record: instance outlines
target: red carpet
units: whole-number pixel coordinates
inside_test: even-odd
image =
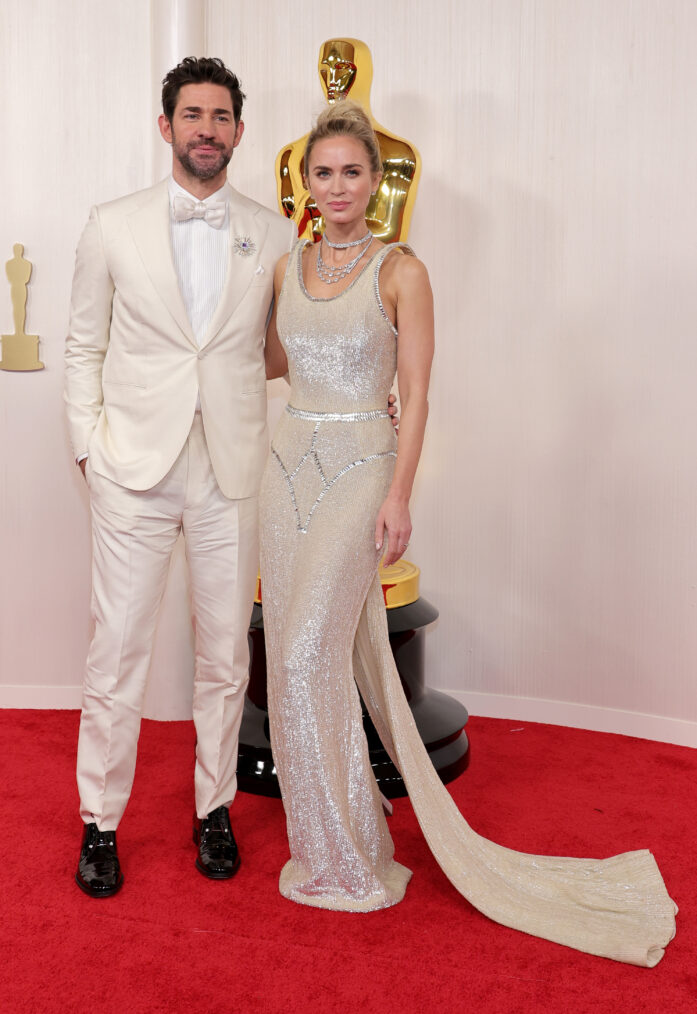
[[[126,883],[119,896],[95,902],[82,894],[73,881],[81,830],[74,779],[77,712],[0,711],[0,741],[5,775],[0,809],[3,865],[0,949],[0,1003],[3,1014],[98,1011],[102,1014],[176,1012],[242,1014],[365,1012],[372,1014],[439,1014],[447,1012],[594,1012],[694,1014],[697,1009],[697,858],[695,850],[697,751],[635,739],[541,725],[473,718],[468,726],[472,748],[471,767],[449,789],[476,830],[502,844],[525,851],[598,857],[645,846],[654,851],[670,892],[680,907],[677,937],[656,969],[641,969],[591,957],[505,929],[486,920],[456,893],[435,865],[421,837],[408,800],[397,800],[390,824],[398,858],[415,872],[404,902],[390,910],[364,915],[338,914],[293,905],[277,895],[277,875],[287,856],[281,802],[240,793],[233,807],[233,824],[241,847],[242,868],[233,882],[208,882],[196,872],[191,837],[193,732],[190,724],[144,722],[135,790],[118,836]]]

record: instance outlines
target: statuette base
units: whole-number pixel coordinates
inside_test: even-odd
[[[41,370],[45,368],[38,356],[39,336],[22,334],[1,335],[2,349],[2,357],[0,361],[0,369],[7,371],[26,372]]]

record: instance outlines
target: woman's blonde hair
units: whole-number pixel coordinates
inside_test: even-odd
[[[383,170],[378,142],[367,114],[359,104],[349,99],[344,99],[327,107],[319,116],[315,126],[308,136],[303,161],[303,172],[307,177],[311,152],[316,143],[327,138],[344,136],[354,138],[363,144],[368,155],[371,173],[379,173]]]

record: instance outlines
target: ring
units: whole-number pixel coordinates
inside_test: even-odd
[[[406,549],[408,547],[409,543],[405,543],[407,544],[401,544],[401,548],[404,549]]]

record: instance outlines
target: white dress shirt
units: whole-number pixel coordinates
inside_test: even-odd
[[[187,314],[196,340],[200,348],[221,297],[227,270],[229,243],[229,209],[226,209],[225,219],[221,228],[214,228],[203,219],[195,218],[184,221],[176,221],[170,213],[170,231],[173,260]],[[175,196],[180,195],[198,203],[198,198],[188,192],[170,176],[169,181],[170,211]],[[221,201],[224,187],[201,202],[205,204]],[[195,409],[200,412],[200,398]]]
[[[229,210],[226,210],[225,220],[220,228],[214,228],[202,219],[194,218],[184,221],[176,221],[170,217],[170,230],[173,260],[185,306],[197,343],[201,345],[221,296],[227,270],[229,242]],[[170,209],[175,196],[180,195],[197,202],[198,198],[194,197],[170,177],[169,181]],[[218,202],[222,199],[224,187],[201,202],[205,204]]]

